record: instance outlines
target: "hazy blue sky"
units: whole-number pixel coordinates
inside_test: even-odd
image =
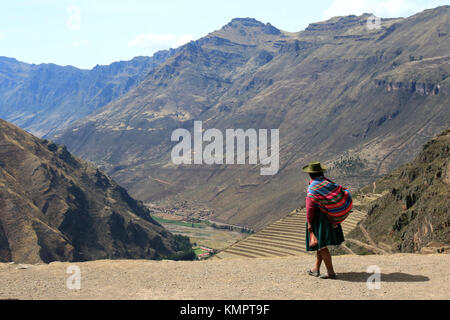
[[[91,68],[97,64],[108,64],[114,61],[127,60],[139,55],[151,55],[158,50],[178,46],[190,40],[194,40],[220,28],[235,17],[251,17],[290,32],[303,30],[310,23],[325,20],[331,16],[363,13],[369,12],[381,17],[389,17],[408,16],[425,9],[447,4],[449,1],[429,0],[325,0],[308,1],[292,0],[227,0],[223,1],[207,0],[167,0],[163,1],[143,0],[129,0],[123,1],[105,0],[0,0],[0,56],[14,57],[21,61],[32,63],[54,63],[62,65],[72,65],[82,68]]]

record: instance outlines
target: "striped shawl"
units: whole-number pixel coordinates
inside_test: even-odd
[[[345,220],[349,214],[352,208],[352,199],[349,191],[341,186],[324,177],[313,179],[308,188],[307,195],[329,218],[333,225],[337,225]]]

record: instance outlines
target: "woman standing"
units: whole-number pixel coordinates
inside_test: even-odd
[[[306,244],[307,251],[317,251],[315,267],[307,272],[308,274],[323,279],[336,279],[336,274],[333,268],[331,255],[327,247],[330,245],[339,245],[344,241],[344,237],[341,225],[332,223],[327,215],[316,204],[311,196],[315,190],[319,189],[331,181],[324,177],[324,173],[327,169],[318,162],[311,162],[303,168],[303,171],[309,173],[311,179],[308,189],[308,194],[306,198],[307,221]],[[324,262],[327,270],[327,275],[320,275],[320,269],[322,261]]]

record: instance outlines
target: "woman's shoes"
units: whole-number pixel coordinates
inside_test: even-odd
[[[326,274],[322,275],[321,276],[320,274],[319,279],[334,279],[338,278],[336,276],[336,274],[328,275],[329,274],[324,275]]]
[[[320,275],[321,274],[317,271],[308,270],[307,273],[307,274],[312,276],[319,277]]]
[[[337,279],[337,278],[336,274],[330,274],[332,275],[327,274],[319,275],[321,274],[317,271],[308,270],[307,273],[307,274],[312,276],[317,277],[320,279]]]

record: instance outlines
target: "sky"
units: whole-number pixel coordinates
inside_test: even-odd
[[[159,50],[177,47],[192,40],[196,40],[220,28],[236,17],[251,17],[286,31],[295,32],[303,30],[311,23],[325,20],[331,17],[353,14],[372,13],[378,17],[386,18],[395,17],[406,17],[426,9],[448,4],[449,0],[317,0],[313,1],[291,0],[190,0],[166,0],[162,1],[143,0],[0,0],[0,56],[13,57],[20,61],[31,63],[53,63],[61,65],[71,65],[88,70],[98,64],[103,65],[122,60],[129,60],[138,55],[150,56]]]

